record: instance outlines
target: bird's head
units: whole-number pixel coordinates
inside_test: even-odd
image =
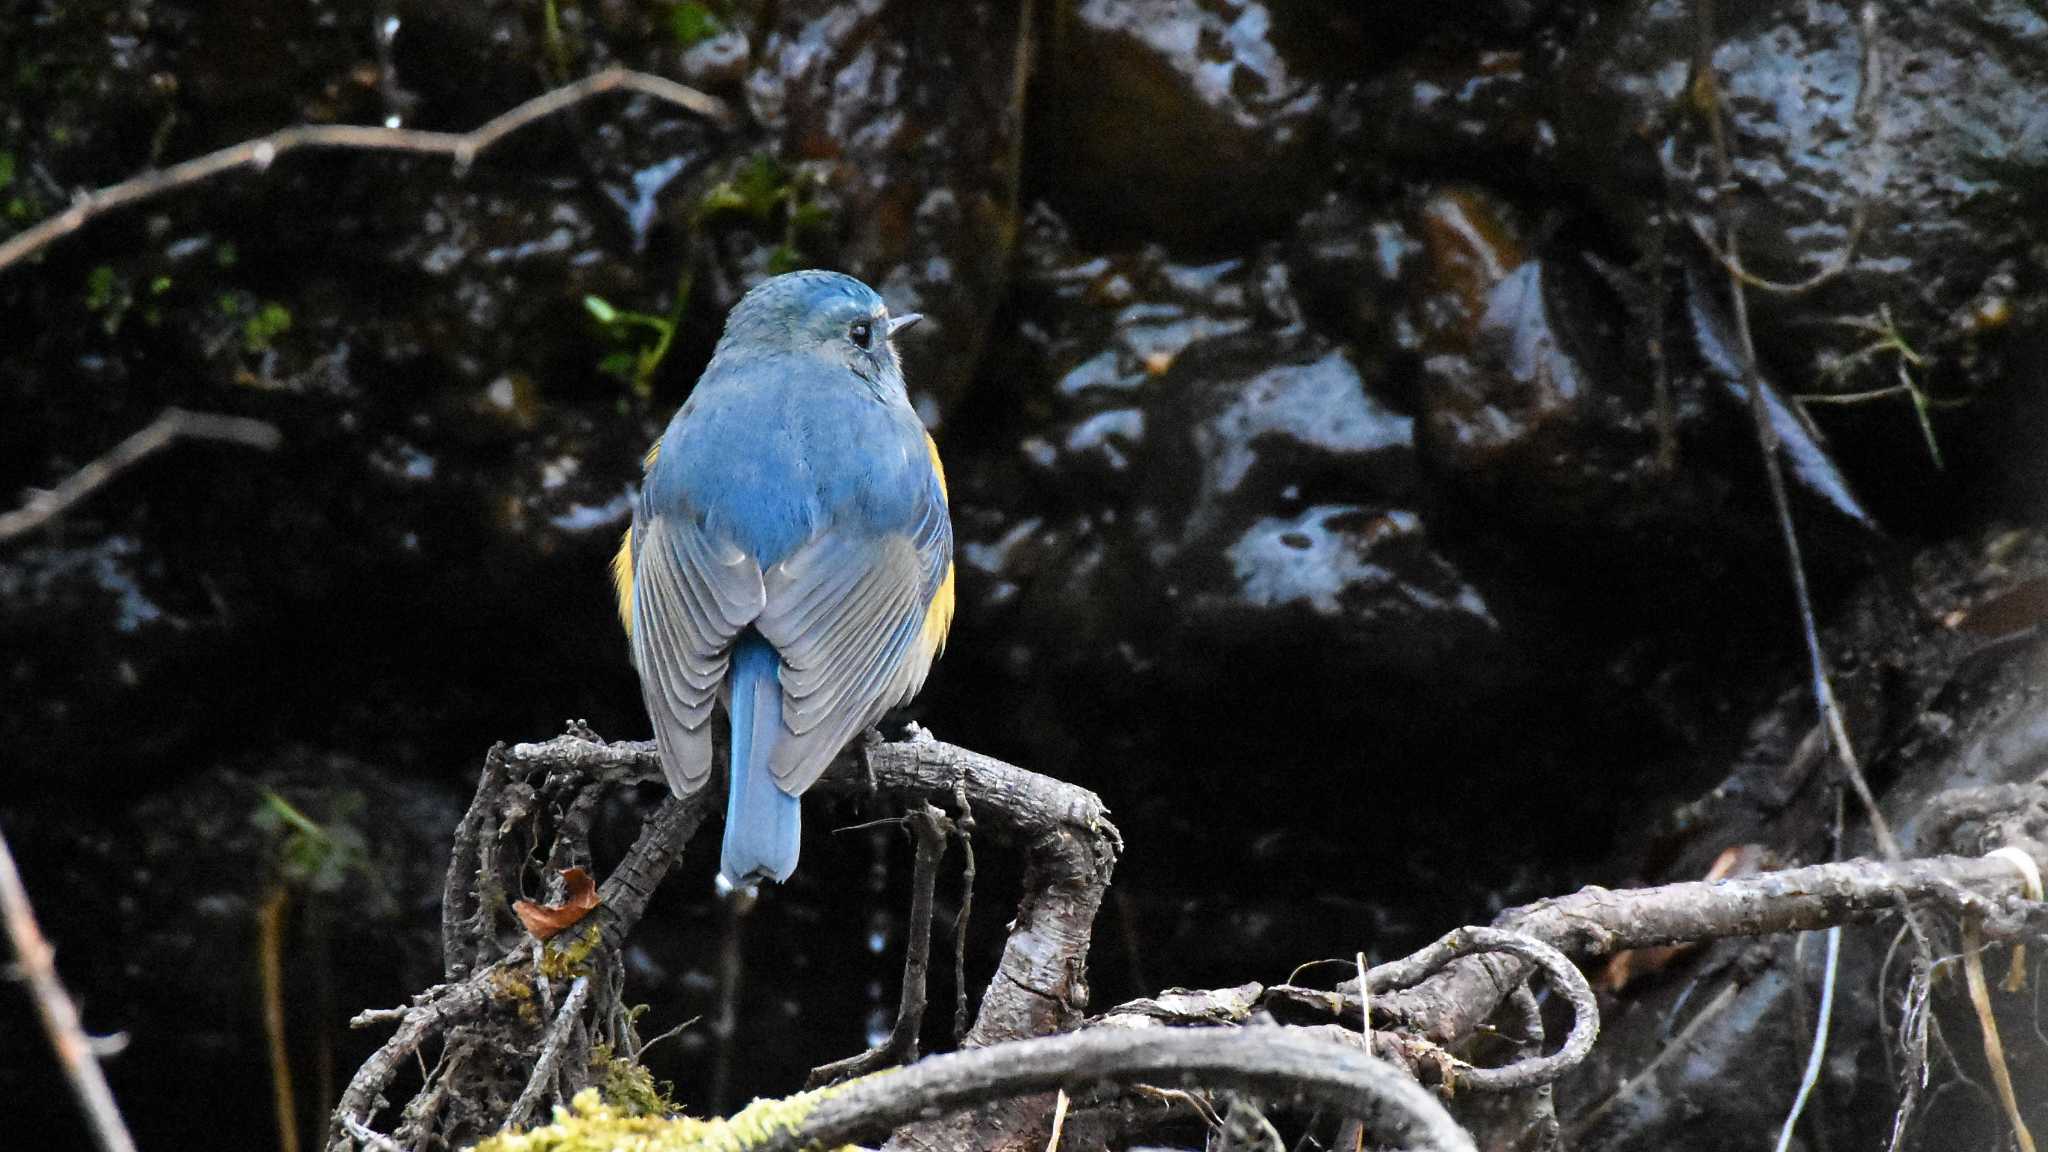
[[[900,365],[891,338],[921,317],[916,314],[891,316],[881,296],[858,279],[836,272],[809,270],[778,275],[751,289],[732,310],[718,348],[719,356],[792,355],[814,358],[851,370],[871,387],[901,393],[903,385]]]

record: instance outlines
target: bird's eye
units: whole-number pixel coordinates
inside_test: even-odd
[[[857,346],[863,349],[868,349],[871,345],[873,330],[871,322],[863,320],[852,324],[849,330],[849,337]]]

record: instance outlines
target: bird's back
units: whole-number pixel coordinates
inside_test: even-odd
[[[813,366],[780,358],[708,373],[689,403],[678,413],[660,444],[661,461],[648,494],[650,511],[701,515],[708,531],[741,547],[765,570],[786,558],[828,523],[840,530],[882,535],[914,528],[930,467],[921,426],[906,405],[891,405],[855,390],[821,386]]]

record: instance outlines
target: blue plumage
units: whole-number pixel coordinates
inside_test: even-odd
[[[797,864],[801,841],[800,798],[777,788],[771,773],[762,769],[755,750],[774,739],[779,717],[780,695],[776,680],[779,659],[773,647],[750,630],[736,644],[731,660],[729,713],[732,720],[731,762],[737,766],[728,796],[727,821],[722,845],[721,874],[734,884],[754,876],[785,881]]]
[[[910,405],[889,335],[913,317],[890,318],[879,296],[851,277],[806,271],[775,278],[754,289],[734,310],[711,363],[657,445],[618,567],[621,604],[667,775],[679,795],[703,786],[711,772],[709,720],[714,700],[723,700],[733,721],[730,789],[722,875],[734,885],[788,877],[797,860],[800,832],[798,798],[849,740],[918,690],[943,640],[952,612],[951,533],[937,454]]]

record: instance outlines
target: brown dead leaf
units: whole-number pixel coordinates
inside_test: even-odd
[[[1989,597],[1970,608],[1949,613],[1942,622],[1951,629],[1979,636],[2002,639],[2039,627],[2048,617],[2048,578],[2037,578],[2027,580]]]
[[[596,885],[588,872],[581,868],[571,868],[562,873],[566,888],[565,898],[560,904],[544,905],[528,900],[514,902],[513,910],[529,933],[538,940],[547,940],[576,924],[600,903]]]

